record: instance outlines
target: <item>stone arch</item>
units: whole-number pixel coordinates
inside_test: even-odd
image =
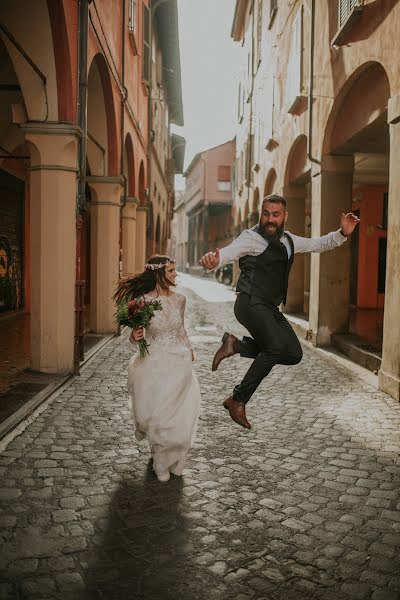
[[[254,191],[253,197],[252,210],[253,213],[258,213],[260,206],[260,194],[259,189],[257,186]]]
[[[102,176],[107,175],[111,176],[119,174],[119,150],[117,142],[116,117],[110,76],[106,62],[102,54],[98,52],[93,59],[89,69],[88,80],[88,104],[87,108],[88,138],[87,152],[92,174]]]
[[[160,216],[158,213],[157,217],[155,231],[155,249],[157,253],[161,253],[162,240],[161,237],[161,231]]]
[[[329,116],[326,127],[322,150],[322,154],[343,153],[351,154],[355,144],[362,144],[363,131],[369,130],[373,135],[374,129],[381,130],[386,126],[387,104],[391,94],[388,75],[380,62],[370,61],[358,67],[344,84],[336,99]]]
[[[136,195],[135,169],[133,145],[131,136],[128,132],[125,139],[124,152],[123,171],[127,181],[127,195],[131,197]]]
[[[138,187],[138,191],[139,205],[144,206],[146,202],[145,185],[145,173],[143,161],[141,161],[139,170]]]
[[[147,258],[155,253],[155,246],[154,241],[155,237],[154,222],[154,212],[153,203],[149,202],[147,209],[146,235],[146,252]]]
[[[307,137],[302,134],[294,141],[288,155],[284,178],[284,186],[299,183],[306,177],[310,175],[310,167],[307,155]]]
[[[62,0],[47,0],[47,4],[50,20],[53,44],[56,73],[58,112],[58,119],[61,121],[73,121],[75,112],[73,98],[73,87],[71,61],[71,53],[68,36],[66,22],[66,18]]]
[[[311,230],[311,174],[307,151],[307,139],[306,135],[300,135],[294,141],[288,155],[284,177],[283,195],[288,203],[288,219],[285,227],[291,232],[302,237],[309,237]],[[309,310],[310,278],[311,257],[309,253],[297,255],[290,276],[290,284],[287,297],[286,310],[290,312],[308,317]]]
[[[264,198],[274,192],[275,185],[277,180],[277,176],[276,172],[274,168],[271,168],[269,171],[265,181],[263,198]]]
[[[59,121],[58,97],[56,65],[53,28],[56,24],[51,21],[54,15],[49,11],[47,2],[29,2],[25,1],[20,3],[19,11],[15,9],[15,3],[11,2],[2,3],[2,24],[4,28],[0,35],[14,68],[24,98],[28,121]],[[21,53],[17,44],[23,47],[25,54]]]

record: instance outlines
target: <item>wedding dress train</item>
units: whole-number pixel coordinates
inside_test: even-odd
[[[184,314],[186,298],[180,294],[174,293],[169,296],[160,296],[156,298],[162,303],[162,310],[156,311],[146,332],[146,339],[149,345],[149,355],[141,358],[138,351],[131,359],[128,370],[128,389],[132,420],[135,426],[135,436],[139,441],[147,438],[153,459],[153,468],[160,481],[168,481],[170,474],[181,475],[185,465],[187,452],[193,446],[200,406],[200,391],[198,381],[192,366],[190,343],[184,327]],[[148,295],[146,299],[155,299]]]

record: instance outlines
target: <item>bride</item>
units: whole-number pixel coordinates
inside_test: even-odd
[[[161,302],[162,310],[156,310],[147,330],[140,328],[132,330],[130,341],[137,346],[137,342],[145,337],[149,347],[149,354],[142,358],[138,352],[131,358],[128,369],[128,388],[132,419],[135,425],[135,435],[138,440],[148,439],[153,461],[153,468],[159,481],[169,481],[171,473],[175,475],[182,475],[188,451],[193,445],[200,406],[200,389],[192,364],[194,356],[184,325],[184,316],[186,301],[184,296],[173,291],[177,275],[175,262],[167,256],[153,255],[148,261],[143,272],[122,280],[115,295],[117,300],[123,297],[133,298],[142,297],[149,300],[156,299]]]

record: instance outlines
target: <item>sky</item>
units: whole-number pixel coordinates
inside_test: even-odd
[[[232,139],[235,135],[237,98],[237,82],[240,47],[239,43],[233,41],[230,35],[235,5],[235,0],[178,0],[178,7],[184,119],[185,124],[183,128],[174,128],[175,132],[186,138],[185,168],[189,165],[195,154],[201,151]],[[183,189],[185,184],[183,177],[176,177],[176,189]]]

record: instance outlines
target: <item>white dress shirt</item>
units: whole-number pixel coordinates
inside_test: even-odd
[[[246,229],[226,247],[220,249],[220,261],[215,270],[246,255],[257,256],[263,253],[268,246],[269,242],[253,229]],[[331,250],[342,245],[348,239],[342,235],[340,229],[317,238],[309,238],[298,236],[289,232],[284,232],[289,234],[293,241],[294,253],[300,253],[315,252],[319,253]],[[287,237],[284,234],[280,239],[287,249],[289,259],[291,255],[291,247]]]

